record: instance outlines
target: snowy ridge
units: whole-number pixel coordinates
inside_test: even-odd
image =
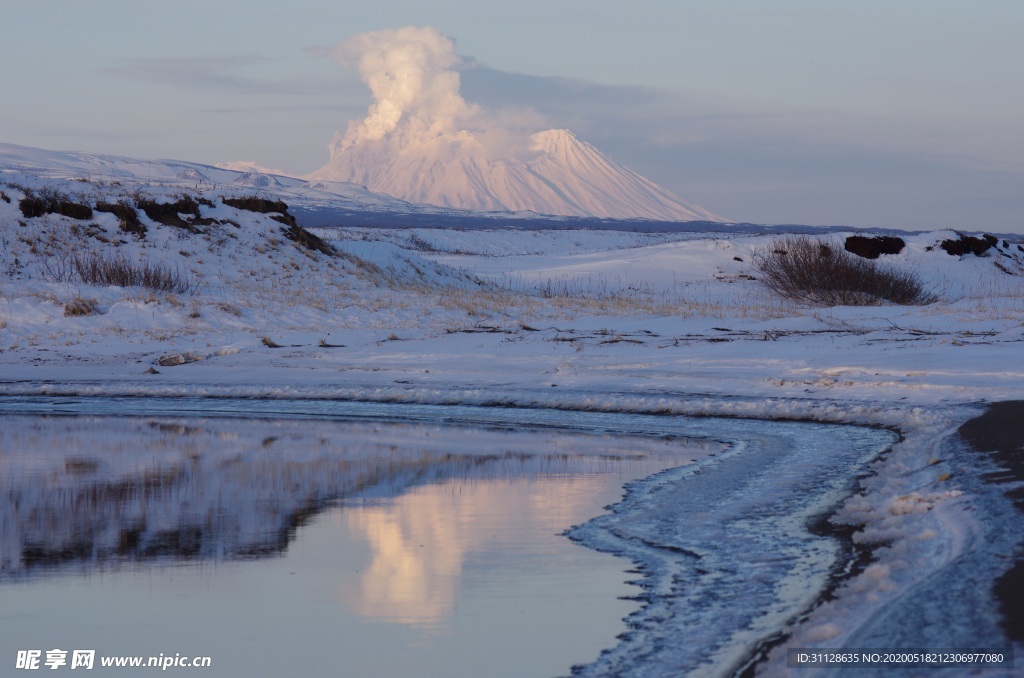
[[[250,163],[228,163],[239,169],[231,169],[178,160],[142,159],[113,155],[52,151],[9,144],[0,144],[0,177],[17,182],[19,176],[47,178],[143,187],[160,186],[196,190],[205,190],[229,188],[257,189],[262,193],[284,199],[292,203],[313,206],[328,206],[400,212],[414,210],[414,206],[386,195],[372,192],[361,186],[350,184],[320,184],[312,187],[304,180],[268,173]]]
[[[300,214],[315,215],[316,222],[334,224],[365,216],[400,223],[405,218],[424,219],[433,226],[451,218],[460,225],[486,223],[492,220],[524,220],[555,225],[566,219],[565,214],[590,214],[588,210],[561,212],[530,208],[510,209],[497,200],[485,200],[490,163],[483,157],[466,161],[480,164],[472,173],[477,179],[468,183],[457,167],[435,163],[429,168],[422,166],[421,160],[411,159],[407,171],[425,186],[432,171],[439,188],[445,186],[461,187],[455,192],[469,200],[480,198],[479,208],[464,208],[441,196],[432,202],[400,200],[381,188],[369,189],[368,185],[387,181],[389,167],[381,167],[373,175],[364,170],[348,172],[356,179],[341,179],[336,172],[317,172],[304,179],[283,175],[250,162],[228,162],[215,166],[177,160],[136,158],[112,155],[57,151],[0,143],[0,176],[18,184],[19,176],[113,184],[138,187],[155,186],[193,190],[246,189],[284,200]],[[723,221],[696,208],[690,212],[632,214],[632,210],[623,211],[622,219],[641,224],[650,219],[672,222],[699,220]],[[507,189],[529,201],[534,189],[550,193],[552,187],[530,174],[526,184],[517,180],[517,188]],[[366,167],[376,162],[372,153],[367,155]],[[637,176],[638,186],[647,181]]]
[[[671,221],[727,221],[701,208],[686,202],[659,185],[611,161],[591,145],[578,139],[568,130],[547,130],[530,136],[529,148],[518,157],[495,154],[470,131],[397,146],[387,140],[358,142],[334,152],[329,163],[306,177],[310,180],[329,180],[355,183],[414,202],[474,210],[530,211],[543,214]]]

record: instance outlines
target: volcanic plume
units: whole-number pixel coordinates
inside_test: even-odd
[[[666,189],[611,160],[567,130],[551,129],[537,132],[538,116],[529,114],[511,123],[508,115],[494,115],[461,98],[459,68],[463,63],[452,40],[432,27],[409,27],[361,34],[332,49],[330,55],[346,67],[356,68],[375,99],[364,119],[350,122],[345,133],[336,135],[329,147],[330,161],[306,179],[351,182],[413,202],[478,210],[531,211],[544,214],[681,221],[724,219],[679,198]]]

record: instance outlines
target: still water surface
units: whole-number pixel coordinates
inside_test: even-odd
[[[712,457],[727,446],[709,438],[649,434],[666,426],[654,418],[419,408],[342,407],[331,412],[310,412],[331,405],[197,401],[189,415],[172,414],[168,402],[72,401],[7,401],[0,426],[0,674],[12,667],[18,649],[95,649],[98,655],[211,656],[213,667],[203,675],[439,675],[565,675],[574,664],[591,662],[626,629],[621,619],[637,608],[628,561],[581,547],[561,534],[620,499],[626,482]]]

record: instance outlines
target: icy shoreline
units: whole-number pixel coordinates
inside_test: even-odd
[[[895,421],[903,419],[902,439],[870,467],[869,477],[861,477],[860,492],[844,500],[837,494],[806,516],[826,514],[858,526],[854,538],[862,549],[872,550],[874,562],[863,571],[836,580],[831,570],[815,591],[839,581],[832,601],[798,596],[785,613],[775,612],[775,626],[739,634],[739,644],[694,671],[726,675],[765,640],[780,633],[790,638],[758,666],[758,674],[786,673],[784,646],[835,648],[851,643],[865,624],[909,591],[959,557],[980,531],[959,491],[923,492],[931,480],[906,469],[925,467],[948,442],[961,421],[977,413],[974,407],[957,406],[940,413],[918,410],[888,411],[886,428],[897,428]],[[868,422],[871,412],[837,403],[731,398],[634,393],[603,396],[599,405],[592,394],[531,392],[505,393],[498,399],[482,391],[441,394],[406,390],[391,393],[353,389],[342,396],[337,389],[263,389],[208,385],[179,386],[173,395],[140,385],[7,383],[0,384],[9,412],[27,409],[17,402],[33,402],[45,409],[71,412],[90,407],[89,403],[115,396],[109,411],[118,411],[117,401],[142,404],[142,410],[166,411],[168,403],[188,402],[196,411],[231,416],[319,416],[337,406],[339,399],[377,403],[382,417],[417,403],[439,416],[450,410],[452,421],[462,421],[467,405],[484,413],[469,423],[484,424],[502,408],[516,408],[494,416],[492,420],[561,427],[574,411],[641,414],[735,417],[732,426],[771,429],[773,419],[880,425],[878,421]],[[667,659],[650,664],[635,660],[659,645],[658,634],[636,633],[582,672],[606,670],[616,658],[632,671],[651,670],[654,676]],[[602,522],[628,520],[628,512],[615,511],[574,529],[573,536],[592,547],[637,559],[637,553],[599,536]],[[645,504],[638,496],[673,484],[661,476],[636,483],[623,506]],[[666,600],[655,594],[629,624],[643,629],[647,613],[657,620]],[[840,473],[837,486],[852,491],[854,479],[865,472]],[[652,582],[674,580],[655,566]],[[883,448],[877,447],[867,456],[874,459]],[[641,520],[634,529],[651,529]],[[654,422],[649,433],[658,433],[660,427]]]
[[[697,468],[681,467],[633,484],[627,497],[610,512],[570,531],[568,536],[590,547],[634,560],[643,577],[645,607],[627,620],[631,629],[617,646],[604,653],[595,664],[574,669],[580,675],[730,675],[741,670],[760,647],[782,631],[783,623],[815,607],[838,571],[851,567],[841,541],[812,530],[814,524],[827,519],[855,489],[855,479],[865,466],[883,452],[895,438],[877,430],[855,429],[836,430],[815,425],[789,426],[771,422],[734,420],[728,430],[737,437],[729,452]]]

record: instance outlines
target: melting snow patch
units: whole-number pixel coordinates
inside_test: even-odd
[[[895,498],[889,505],[889,510],[893,515],[920,514],[931,510],[941,501],[961,496],[963,492],[956,490],[951,490],[943,492],[924,494],[917,492],[913,492],[908,495]]]

